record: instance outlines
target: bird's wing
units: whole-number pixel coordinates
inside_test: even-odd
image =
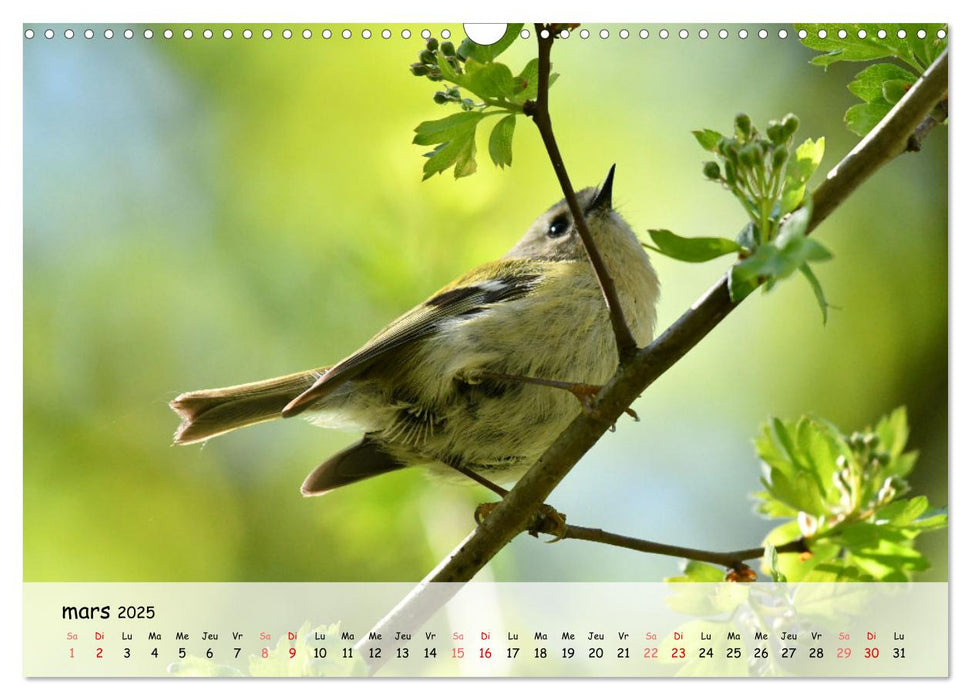
[[[282,411],[284,417],[295,416],[330,393],[344,382],[357,376],[383,358],[418,340],[432,336],[444,323],[481,313],[489,305],[522,297],[536,285],[540,277],[538,273],[513,270],[508,276],[484,279],[481,268],[471,272],[449,287],[439,292],[422,304],[405,313],[380,332],[359,350],[332,367],[309,388],[288,404]]]

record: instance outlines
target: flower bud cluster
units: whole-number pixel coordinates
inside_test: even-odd
[[[410,69],[413,75],[424,77],[436,82],[444,79],[439,62],[439,57],[443,58],[453,71],[459,74],[463,72],[462,68],[463,58],[457,54],[454,44],[448,40],[440,43],[433,37],[427,40],[425,48],[419,54],[419,62],[411,64]]]
[[[777,219],[778,202],[784,189],[792,139],[799,125],[799,118],[792,114],[769,122],[764,135],[754,126],[749,115],[740,112],[735,118],[734,133],[730,136],[722,136],[711,148],[719,159],[703,163],[703,174],[707,179],[722,183],[736,196],[749,213],[757,229],[757,241],[770,241],[778,224]]]
[[[724,178],[720,164],[714,161],[707,161],[702,168],[705,178],[724,181],[729,187],[733,187],[742,179],[765,174],[776,175],[781,174],[787,162],[792,138],[799,126],[799,119],[792,113],[780,120],[770,120],[766,130],[766,137],[762,136],[752,124],[751,119],[747,114],[741,113],[736,116],[734,138],[724,137],[717,143],[716,152],[723,158],[724,168]]]

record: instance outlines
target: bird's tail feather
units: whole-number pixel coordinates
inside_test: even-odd
[[[168,404],[183,419],[173,438],[176,444],[192,444],[240,428],[281,417],[281,411],[289,402],[312,386],[326,367],[267,380],[224,388],[189,392],[180,395]]]
[[[361,441],[333,456],[316,468],[305,480],[300,491],[306,496],[318,496],[340,487],[363,479],[393,471],[408,466],[382,448],[378,443],[366,435]]]

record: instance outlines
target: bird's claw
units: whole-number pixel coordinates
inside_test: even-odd
[[[566,516],[547,504],[543,504],[537,511],[530,526],[526,531],[531,535],[538,538],[539,533],[554,535],[552,540],[547,540],[547,543],[554,543],[563,539],[566,534]]]
[[[531,535],[538,538],[539,533],[550,534],[554,537],[547,543],[552,543],[562,540],[566,533],[566,516],[547,504],[543,504],[537,511],[526,531]],[[481,525],[484,521],[495,509],[500,502],[481,503],[474,511],[474,519],[477,525]]]
[[[474,511],[474,520],[477,525],[481,525],[484,521],[495,509],[499,505],[499,501],[479,504]]]
[[[602,386],[578,383],[574,383],[569,390],[579,401],[585,413],[592,416],[596,417],[597,413],[594,404],[596,398],[603,387]],[[623,411],[637,422],[641,421],[638,415],[632,408],[628,407]],[[615,430],[615,426],[611,426],[611,431]]]
[[[594,402],[602,387],[594,385],[579,383],[575,383],[570,386],[569,390],[579,401],[584,412],[591,416],[596,415],[596,411],[594,408]]]

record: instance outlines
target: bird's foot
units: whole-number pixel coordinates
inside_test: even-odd
[[[579,383],[573,383],[563,387],[571,392],[578,400],[586,413],[590,415],[596,415],[596,411],[594,405],[596,398],[603,387],[599,385],[594,385]],[[627,407],[624,412],[635,420],[639,422],[639,417],[635,411],[631,408]]]
[[[565,381],[542,379],[533,377],[519,376],[481,370],[476,375],[477,379],[487,378],[505,381],[513,381],[561,389],[568,391],[579,401],[584,412],[592,416],[597,416],[597,411],[594,406],[596,399],[603,387],[599,385]],[[628,407],[624,411],[636,421],[640,420],[637,414],[632,408]]]
[[[554,536],[548,543],[556,542],[564,538],[566,531],[566,516],[547,504],[543,504],[537,511],[526,530],[531,535],[538,538],[539,533],[549,534]],[[481,503],[474,512],[474,518],[477,525],[481,525],[484,521],[495,509],[500,502]]]

